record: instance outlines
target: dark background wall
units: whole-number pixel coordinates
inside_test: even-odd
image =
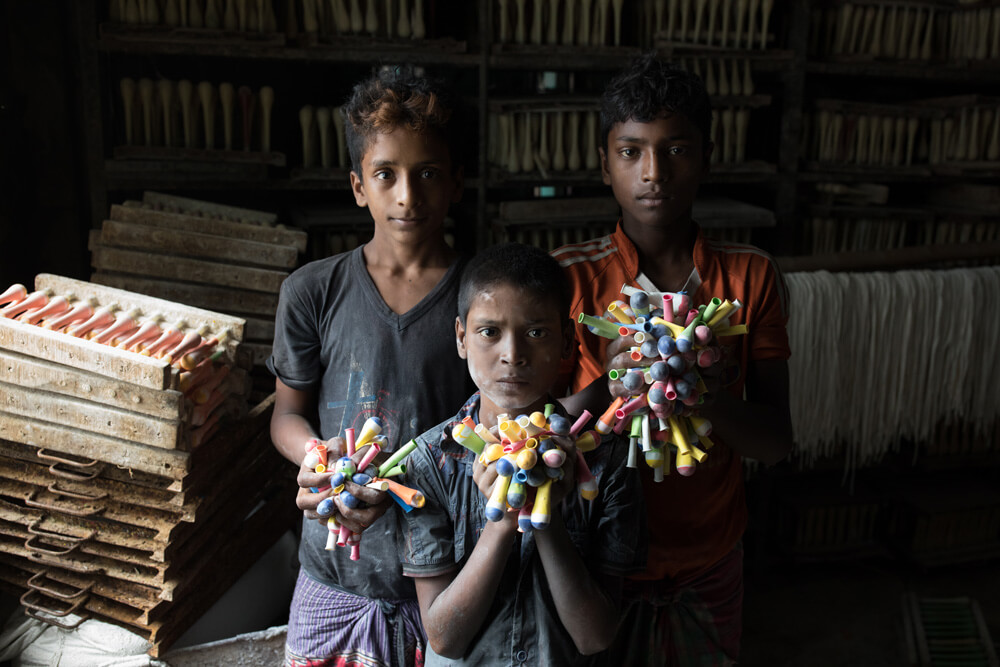
[[[36,273],[49,272],[82,279],[88,276],[87,230],[87,198],[82,179],[77,80],[78,44],[66,15],[68,4],[51,0],[0,0],[0,282],[4,287],[18,281],[30,287]]]

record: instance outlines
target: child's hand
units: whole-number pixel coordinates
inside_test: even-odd
[[[307,519],[323,519],[315,512],[318,505],[332,494],[332,490],[329,486],[332,473],[315,473],[312,468],[302,465],[297,476],[297,482],[299,487],[296,499],[296,505],[304,514]],[[325,490],[314,493],[312,489],[319,489],[327,486]]]
[[[318,505],[332,494],[332,490],[328,488],[322,491],[314,493],[311,489],[321,489],[325,487],[329,487],[333,463],[342,456],[346,448],[346,441],[340,437],[334,437],[325,442],[318,441],[327,447],[327,459],[329,472],[317,473],[312,468],[302,464],[296,479],[299,487],[296,500],[297,507],[302,510],[307,519],[322,520],[325,524],[325,519],[315,512]]]
[[[722,348],[719,354],[721,359],[707,367],[701,367],[697,369],[700,377],[705,384],[706,390],[702,397],[703,401],[700,407],[704,408],[712,405],[719,393],[727,386],[739,378],[739,367],[734,361],[730,350]]]
[[[348,507],[339,495],[334,497],[334,502],[337,508],[337,520],[353,532],[359,534],[369,527],[388,510],[392,501],[388,493],[356,484],[352,481],[346,480],[344,486],[345,491],[361,502],[359,506],[355,508]],[[367,448],[361,448],[351,457],[356,466],[361,462],[367,452]],[[376,470],[374,465],[369,465],[365,472],[374,478]]]
[[[488,499],[492,496],[493,490],[499,478],[496,469],[495,461],[485,466],[477,456],[473,468],[473,479],[481,493]],[[516,529],[517,523],[517,511],[505,511],[503,520],[500,523]]]
[[[609,342],[606,349],[606,360],[605,374],[614,369],[631,368],[648,365],[649,360],[634,361],[629,354],[630,348],[636,344],[631,336],[621,336]],[[630,397],[633,393],[626,389],[622,381],[609,379],[608,384],[609,392],[613,398],[621,397],[626,398]]]
[[[553,482],[550,497],[553,514],[562,501],[576,489],[576,476],[577,450],[572,439],[568,437],[552,435],[552,441],[560,447],[566,454],[566,459],[562,467],[563,475],[561,480]]]

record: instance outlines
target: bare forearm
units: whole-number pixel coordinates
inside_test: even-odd
[[[308,439],[318,437],[317,433],[309,421],[300,415],[289,413],[284,414],[275,414],[272,418],[270,426],[271,438],[276,448],[285,458],[297,465],[301,465],[305,453],[304,444]]]
[[[514,532],[506,521],[499,523],[488,522],[468,560],[455,578],[433,601],[426,609],[422,617],[430,645],[440,655],[450,658],[458,658],[465,654],[473,637],[479,632],[497,592],[502,575],[514,541]]]
[[[744,401],[725,391],[718,393],[712,405],[703,408],[700,414],[712,423],[712,434],[716,435],[732,449],[745,457],[757,460],[769,465],[776,463],[785,457],[792,447],[792,436],[788,411],[766,403]]]
[[[591,384],[572,395],[559,399],[563,407],[570,415],[579,416],[585,409],[590,411],[592,415],[599,415],[606,409],[612,400],[608,391],[607,380],[605,376],[598,376]]]
[[[556,512],[548,529],[535,532],[536,542],[547,579],[561,622],[573,639],[578,651],[585,655],[596,653],[608,647],[614,638],[618,623],[618,610],[616,604],[585,567],[563,524],[560,514]]]

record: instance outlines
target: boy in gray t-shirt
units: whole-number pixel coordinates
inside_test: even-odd
[[[305,512],[299,553],[301,570],[290,610],[285,665],[355,663],[387,666],[420,663],[425,644],[412,582],[402,574],[397,555],[401,548],[400,518],[387,494],[348,483],[348,489],[369,507],[351,510],[336,499],[338,521],[362,536],[359,561],[350,561],[350,548],[325,549],[328,531],[314,510],[332,491],[311,492],[328,485],[329,474],[317,474],[302,464],[308,439],[326,440],[330,461],[344,453],[343,429],[360,427],[369,416],[380,417],[390,452],[448,415],[472,390],[464,364],[456,353],[452,337],[459,275],[463,264],[444,240],[443,223],[450,204],[461,197],[463,172],[458,162],[451,96],[437,83],[415,76],[409,68],[386,69],[358,85],[344,108],[346,135],[352,162],[351,185],[358,205],[369,208],[374,222],[374,239],[356,250],[308,264],[291,275],[282,286],[276,321],[274,348],[267,365],[276,376],[276,404],[271,426],[272,440],[285,457],[299,466],[297,506]]]
[[[464,271],[459,296],[459,316],[455,324],[457,346],[478,388],[453,419],[422,433],[409,460],[406,483],[426,495],[425,506],[407,514],[403,572],[414,579],[428,639],[427,665],[505,665],[531,667],[578,664],[610,645],[619,624],[619,601],[623,576],[642,570],[645,564],[645,520],[637,471],[626,466],[627,441],[613,434],[585,457],[598,482],[594,500],[583,500],[576,487],[574,473],[578,459],[573,440],[551,434],[551,441],[565,451],[564,478],[540,483],[534,500],[549,494],[551,510],[540,514],[551,517],[548,528],[518,532],[518,511],[485,513],[496,486],[508,500],[495,463],[484,465],[477,456],[454,441],[452,427],[467,418],[488,427],[496,425],[499,414],[528,415],[555,401],[549,395],[563,356],[569,354],[573,331],[568,315],[568,287],[558,263],[543,251],[514,243],[480,252]]]

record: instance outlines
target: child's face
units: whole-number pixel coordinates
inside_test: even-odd
[[[377,233],[402,243],[412,244],[440,234],[450,204],[459,200],[462,193],[462,173],[461,168],[454,173],[449,149],[444,140],[432,134],[414,132],[405,128],[396,128],[388,133],[378,133],[364,153],[361,162],[363,180],[351,171],[352,188],[358,205],[370,209]]]
[[[626,229],[637,225],[668,226],[689,221],[698,186],[707,173],[712,144],[705,147],[702,134],[688,118],[679,113],[667,113],[664,117],[648,122],[629,121],[612,126],[606,147],[600,149],[603,180],[605,184],[611,185],[614,195],[622,210],[623,220]]]
[[[456,318],[456,336],[459,355],[467,360],[471,377],[481,392],[480,419],[488,426],[494,426],[496,414],[508,413],[513,416],[541,409],[558,373],[561,359],[569,356],[572,343],[572,328],[562,322],[553,299],[541,298],[522,289],[508,285],[498,285],[476,295],[472,302],[464,325]]]

